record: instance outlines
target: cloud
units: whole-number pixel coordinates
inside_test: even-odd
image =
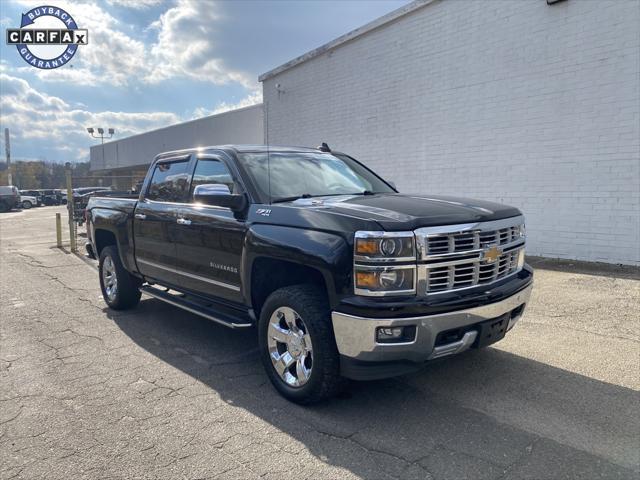
[[[91,112],[81,108],[75,108],[60,98],[40,92],[30,86],[27,81],[0,72],[0,82],[2,86],[2,94],[0,98],[1,124],[10,127],[16,145],[26,147],[31,143],[41,141],[49,148],[59,153],[60,159],[87,160],[90,143],[85,127],[98,126],[114,128],[119,138],[181,122],[181,118],[170,112],[115,112],[111,111]]]
[[[217,28],[223,18],[217,3],[197,0],[178,0],[145,29],[147,33],[151,32],[153,39],[149,44],[129,34],[136,31],[132,25],[124,24],[96,3],[61,0],[55,4],[71,13],[80,27],[89,29],[89,44],[80,47],[72,62],[73,67],[67,66],[53,70],[30,70],[41,80],[52,82],[73,82],[79,85],[92,85],[107,84],[118,87],[125,87],[135,83],[154,84],[177,78],[185,78],[219,85],[238,84],[253,91],[257,86],[257,80],[247,73],[232,69],[226,66],[217,49],[214,40]],[[113,4],[144,8],[162,3],[156,0],[109,0]],[[21,4],[30,7],[39,2],[21,0]]]
[[[191,119],[194,119],[217,114],[223,113],[228,111],[246,107],[258,104],[262,102],[262,90],[257,89],[239,101],[237,102],[219,102],[215,108],[211,109],[204,107],[199,107],[192,111]]]
[[[177,4],[165,12],[152,26],[158,31],[157,40],[151,48],[151,56],[155,61],[151,81],[156,82],[173,77],[182,76],[219,85],[231,83],[238,83],[248,88],[254,88],[256,84],[247,74],[229,69],[217,53],[213,39],[222,16],[216,3],[204,3],[197,0],[178,0]]]
[[[142,10],[159,5],[165,0],[106,0],[110,5],[119,6],[136,10]]]

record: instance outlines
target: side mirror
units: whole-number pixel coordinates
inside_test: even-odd
[[[202,184],[195,187],[193,196],[195,201],[207,205],[223,207],[228,208],[234,211],[240,211],[244,209],[246,205],[246,197],[242,194],[232,194],[228,186],[224,184]]]

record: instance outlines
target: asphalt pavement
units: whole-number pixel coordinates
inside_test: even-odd
[[[288,403],[271,387],[258,360],[255,331],[233,331],[145,296],[137,309],[126,312],[111,312],[102,301],[94,264],[55,246],[55,212],[64,212],[64,207],[46,207],[0,214],[0,479],[146,478],[187,479],[488,479],[639,479],[640,475],[640,282],[637,270],[562,262],[537,261],[534,293],[524,317],[504,341],[484,350],[468,352],[430,365],[420,373],[383,381],[351,384],[345,395],[324,404],[305,408]]]

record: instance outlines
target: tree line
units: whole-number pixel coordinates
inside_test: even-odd
[[[65,168],[64,164],[52,162],[40,161],[11,161],[12,184],[22,190],[27,189],[62,189],[66,188]],[[89,171],[90,167],[90,162],[73,163],[72,177],[73,187],[96,186],[100,184],[103,179]],[[0,162],[0,185],[8,185],[8,171],[6,163]],[[105,186],[109,186],[111,182],[108,180],[103,182]]]

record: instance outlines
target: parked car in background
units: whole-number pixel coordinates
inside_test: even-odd
[[[56,195],[60,200],[60,204],[62,205],[66,205],[67,203],[67,190],[57,189],[55,190],[54,190]]]
[[[26,208],[30,208],[38,206],[38,207],[43,206],[42,195],[39,190],[19,190],[21,198],[21,202],[26,199],[27,202],[30,203],[30,207],[23,207]]]
[[[0,212],[7,212],[14,208],[20,200],[20,195],[17,187],[13,186],[0,186]]]
[[[62,201],[62,195],[57,191],[53,189],[49,189],[47,190],[40,190],[42,197],[42,203],[46,206],[52,206],[61,205]]]
[[[42,206],[40,197],[30,195],[26,195],[21,194],[19,199],[16,203],[16,207],[26,209],[30,209],[38,206]]]

